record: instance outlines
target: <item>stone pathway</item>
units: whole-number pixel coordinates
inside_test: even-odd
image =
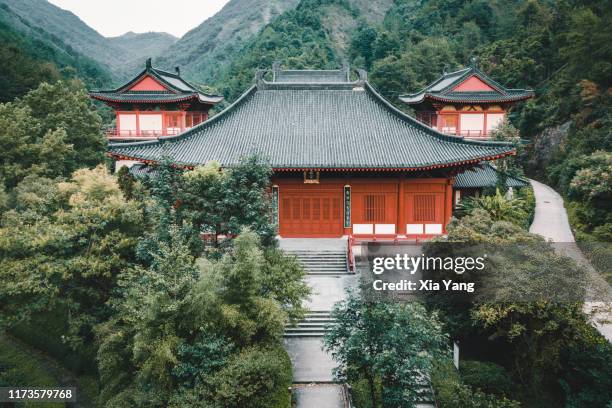
[[[295,386],[292,388],[294,397],[297,407],[312,408],[339,408],[344,407],[344,396],[342,386],[338,384],[312,384],[310,385]]]
[[[335,384],[332,371],[338,364],[323,349],[323,340],[322,336],[298,337],[285,337],[284,344],[292,363],[293,369],[293,398],[297,408],[344,408],[344,396],[341,384]],[[308,274],[305,279],[313,291],[305,305],[310,311],[323,312],[330,312],[335,303],[343,299],[347,287],[354,285],[357,280],[356,276],[351,274]],[[291,253],[306,251],[318,252],[333,251],[346,251],[347,245],[347,239],[279,239],[280,248]]]
[[[585,301],[584,311],[591,316],[592,321],[599,332],[612,343],[612,315],[611,311],[612,303],[612,293],[608,284],[591,266],[576,244],[569,222],[563,199],[555,190],[548,186],[534,180],[530,180],[536,200],[536,207],[534,219],[530,227],[530,232],[540,235],[553,242],[558,252],[571,258],[588,271],[591,279],[588,298],[604,299],[600,301]]]
[[[305,338],[284,338],[284,344],[292,363],[293,369],[293,383],[333,383],[334,379],[332,373],[333,368],[337,365],[329,355],[323,349],[323,345],[322,338],[311,337]]]

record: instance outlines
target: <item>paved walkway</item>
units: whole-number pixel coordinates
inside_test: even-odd
[[[555,190],[548,186],[534,180],[530,180],[533,188],[536,201],[536,207],[534,219],[530,227],[530,232],[541,235],[547,239],[557,243],[571,243],[575,242],[564,205],[563,199]]]
[[[284,344],[292,363],[293,369],[293,383],[334,383],[332,371],[337,365],[333,360],[330,355],[323,350],[323,343],[322,338],[316,337],[293,337],[284,339]]]
[[[592,321],[599,332],[612,343],[612,332],[611,293],[610,288],[606,281],[593,269],[576,244],[569,222],[563,199],[555,190],[548,186],[534,180],[530,180],[533,187],[536,203],[536,207],[534,219],[530,227],[530,232],[538,234],[555,243],[555,248],[558,252],[571,258],[588,271],[591,281],[589,285],[589,298],[602,299],[606,301],[586,301],[584,308],[585,312],[591,316]]]
[[[292,388],[294,397],[297,407],[312,408],[340,408],[344,407],[344,399],[342,386],[338,384],[310,384],[312,385],[295,386]]]
[[[292,393],[297,408],[344,408],[344,398],[341,385],[335,384],[332,371],[338,364],[323,349],[323,339],[319,337],[285,337],[284,344],[292,363],[293,369],[293,382]],[[305,303],[306,308],[312,311],[331,311],[334,304],[345,297],[346,288],[355,284],[358,278],[354,275],[323,276],[317,275],[307,275],[305,279],[313,291],[310,297]],[[288,239],[279,239],[279,248],[292,251],[300,250],[313,251],[347,250],[347,239],[304,239],[290,238]]]

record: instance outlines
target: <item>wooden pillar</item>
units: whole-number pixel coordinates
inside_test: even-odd
[[[116,110],[115,112],[116,116],[115,131],[115,135],[113,136],[119,136],[121,135],[121,131],[120,116],[119,111]]]
[[[186,111],[182,111],[181,114],[180,119],[180,123],[181,133],[185,130],[186,124]]]
[[[397,235],[406,235],[406,219],[405,196],[405,184],[406,182],[404,173],[402,174],[399,179],[398,197],[397,222]]]
[[[453,203],[453,194],[452,187],[454,183],[454,178],[447,179],[445,195],[445,216],[443,226],[443,232],[445,233],[447,232],[446,227],[452,215]]]
[[[139,136],[141,135],[140,130],[140,115],[139,110],[136,110],[136,135]]]

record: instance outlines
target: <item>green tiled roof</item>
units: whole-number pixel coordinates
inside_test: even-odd
[[[151,67],[150,60],[147,60],[146,68],[131,80],[117,89],[111,90],[99,90],[90,92],[90,96],[103,101],[114,102],[133,102],[144,103],[151,102],[166,103],[179,102],[193,99],[197,99],[200,103],[214,104],[222,101],[223,97],[216,95],[210,95],[202,92],[186,81],[178,73],[172,73]],[[130,91],[129,88],[140,80],[146,75],[150,75],[168,88],[168,91]]]
[[[192,166],[215,160],[223,166],[235,165],[245,156],[258,154],[267,159],[274,169],[426,169],[474,163],[514,153],[513,147],[507,143],[474,141],[443,135],[399,111],[377,93],[364,78],[353,82],[333,83],[308,82],[294,83],[264,81],[260,72],[255,85],[224,111],[198,126],[178,136],[143,142],[110,144],[109,153],[118,158],[131,158],[144,161],[158,161],[167,155],[180,165]]]
[[[497,185],[498,173],[495,167],[494,167],[489,163],[484,163],[481,169],[477,167],[459,174],[455,179],[454,188],[477,188],[494,187]],[[506,182],[506,187],[520,188],[529,185],[529,181],[518,177],[508,176]]]
[[[509,89],[504,87],[485,74],[474,66],[450,73],[446,73],[438,79],[419,92],[405,95],[400,95],[399,99],[408,104],[417,104],[421,103],[426,99],[436,100],[444,102],[473,103],[501,103],[528,99],[534,96],[533,91],[528,89]],[[452,90],[457,86],[472,76],[476,76],[495,90],[492,91],[464,91],[458,92]]]

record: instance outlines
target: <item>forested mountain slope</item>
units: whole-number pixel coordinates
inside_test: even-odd
[[[155,60],[156,64],[169,68],[180,65],[183,71],[191,78],[200,82],[208,82],[217,77],[220,68],[230,60],[244,44],[248,40],[272,20],[284,12],[293,9],[300,0],[230,0],[219,12],[186,34],[159,58]]]
[[[138,65],[142,65],[146,58],[158,55],[175,42],[176,38],[166,33],[146,33],[138,34],[130,32],[118,37],[106,38],[90,27],[70,11],[64,10],[44,0],[0,0],[0,4],[5,6],[2,10],[5,22],[11,29],[31,38],[41,38],[56,43],[58,47],[69,53],[77,53],[95,61],[110,72],[115,82],[126,79]],[[112,85],[107,81],[106,86]]]
[[[29,25],[34,30],[42,30],[52,35],[82,54],[94,58],[110,69],[122,63],[123,52],[112,46],[107,39],[86,24],[70,11],[64,10],[44,0],[0,0],[0,2],[9,6],[21,19],[24,23]]]
[[[355,31],[362,25],[381,23],[386,11],[392,6],[392,0],[381,0],[370,2],[358,0],[302,0],[296,8],[286,12],[266,26],[233,55],[231,61],[216,74],[213,82],[224,94],[230,100],[238,96],[251,83],[256,68],[269,68],[275,60],[280,60],[287,68],[336,68],[349,60],[351,39]]]
[[[39,83],[44,81],[51,82],[62,77],[81,77],[88,86],[101,86],[111,82],[111,74],[106,68],[74,49],[60,38],[23,18],[2,0],[0,4],[0,58],[2,65],[0,72],[0,102],[8,101],[36,87]]]
[[[142,69],[147,58],[164,54],[179,39],[172,35],[164,32],[155,32],[139,33],[129,32],[119,36],[105,39],[113,46],[124,50],[125,56],[120,66],[114,70],[119,77],[123,79],[131,78],[134,73],[138,72]]]

